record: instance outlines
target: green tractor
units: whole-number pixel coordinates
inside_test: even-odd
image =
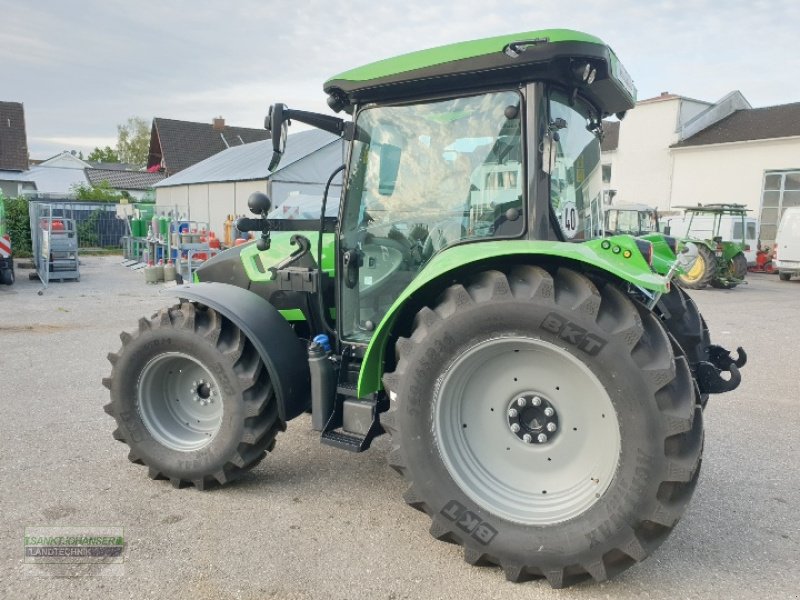
[[[702,206],[681,207],[689,217],[689,221],[681,241],[681,247],[685,249],[691,265],[684,272],[677,274],[677,280],[683,287],[691,289],[702,289],[710,285],[716,288],[731,289],[744,282],[747,272],[747,261],[744,251],[746,246],[745,233],[745,219],[748,209],[742,204],[709,204]],[[723,219],[728,216],[741,221],[741,240],[724,240],[720,232]]]
[[[643,204],[621,204],[605,208],[605,230],[607,235],[618,235],[627,234],[637,236],[642,236],[659,232],[659,217],[657,209]]]
[[[588,578],[601,582],[648,556],[663,542],[682,515],[697,483],[703,446],[703,411],[708,395],[736,388],[746,356],[711,344],[705,322],[688,295],[670,284],[676,250],[658,233],[648,240],[626,236],[602,237],[600,145],[603,118],[635,107],[635,88],[613,51],[598,38],[568,30],[544,30],[455,44],[388,59],[340,74],[325,83],[329,106],[350,118],[299,111],[274,103],[268,114],[275,168],[284,151],[290,119],[340,135],[348,145],[346,164],[330,175],[345,173],[338,218],[326,217],[327,188],[318,220],[267,220],[271,201],[258,192],[248,200],[255,217],[239,219],[239,230],[260,232],[259,239],[207,260],[193,283],[168,290],[181,299],[121,335],[122,349],[109,355],[111,375],[103,381],[112,398],[105,410],[117,421],[114,437],[130,446],[129,460],[147,466],[150,477],[200,489],[230,483],[271,453],[287,422],[307,412],[323,443],[354,453],[366,450],[377,435],[390,434],[389,463],[410,483],[404,501],[432,517],[431,535],[461,545],[468,563],[500,565],[510,581],[544,577],[555,588]]]

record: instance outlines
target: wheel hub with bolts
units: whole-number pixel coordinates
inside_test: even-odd
[[[558,415],[553,405],[548,399],[537,393],[529,392],[517,395],[510,401],[507,411],[507,421],[511,432],[519,439],[527,444],[547,444],[559,433],[559,426]]]
[[[193,381],[190,391],[192,400],[198,403],[202,406],[206,406],[214,401],[213,392],[213,388],[203,379]]]

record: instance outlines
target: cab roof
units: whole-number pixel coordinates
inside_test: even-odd
[[[695,206],[675,206],[674,209],[681,209],[687,212],[705,213],[714,214],[734,214],[736,215],[745,214],[751,210],[744,204],[724,203],[713,203],[704,205],[699,204]]]
[[[632,81],[614,53],[601,39],[585,33],[566,29],[548,29],[511,34],[457,43],[414,52],[371,63],[334,76],[322,87],[331,97],[328,103],[350,111],[357,104],[408,99],[433,94],[477,90],[500,85],[515,85],[538,80],[550,81],[570,87],[580,87],[582,93],[604,116],[629,110],[635,106],[636,90]],[[596,70],[596,80],[590,85],[581,82],[574,73],[575,69],[588,63]]]

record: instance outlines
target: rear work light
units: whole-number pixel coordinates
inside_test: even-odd
[[[649,265],[652,265],[653,251],[653,246],[651,242],[644,240],[636,239],[635,242],[639,250]]]

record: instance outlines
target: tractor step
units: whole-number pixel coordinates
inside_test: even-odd
[[[368,449],[372,439],[367,440],[367,436],[361,436],[349,433],[340,428],[335,430],[322,432],[321,442],[326,445],[353,452],[361,452]]]
[[[380,409],[378,401],[374,396],[362,399],[357,398],[357,388],[354,383],[340,382],[337,386],[337,395],[334,410],[321,435],[321,443],[354,452],[361,452],[369,448],[373,439],[384,432],[380,424],[379,415]]]

